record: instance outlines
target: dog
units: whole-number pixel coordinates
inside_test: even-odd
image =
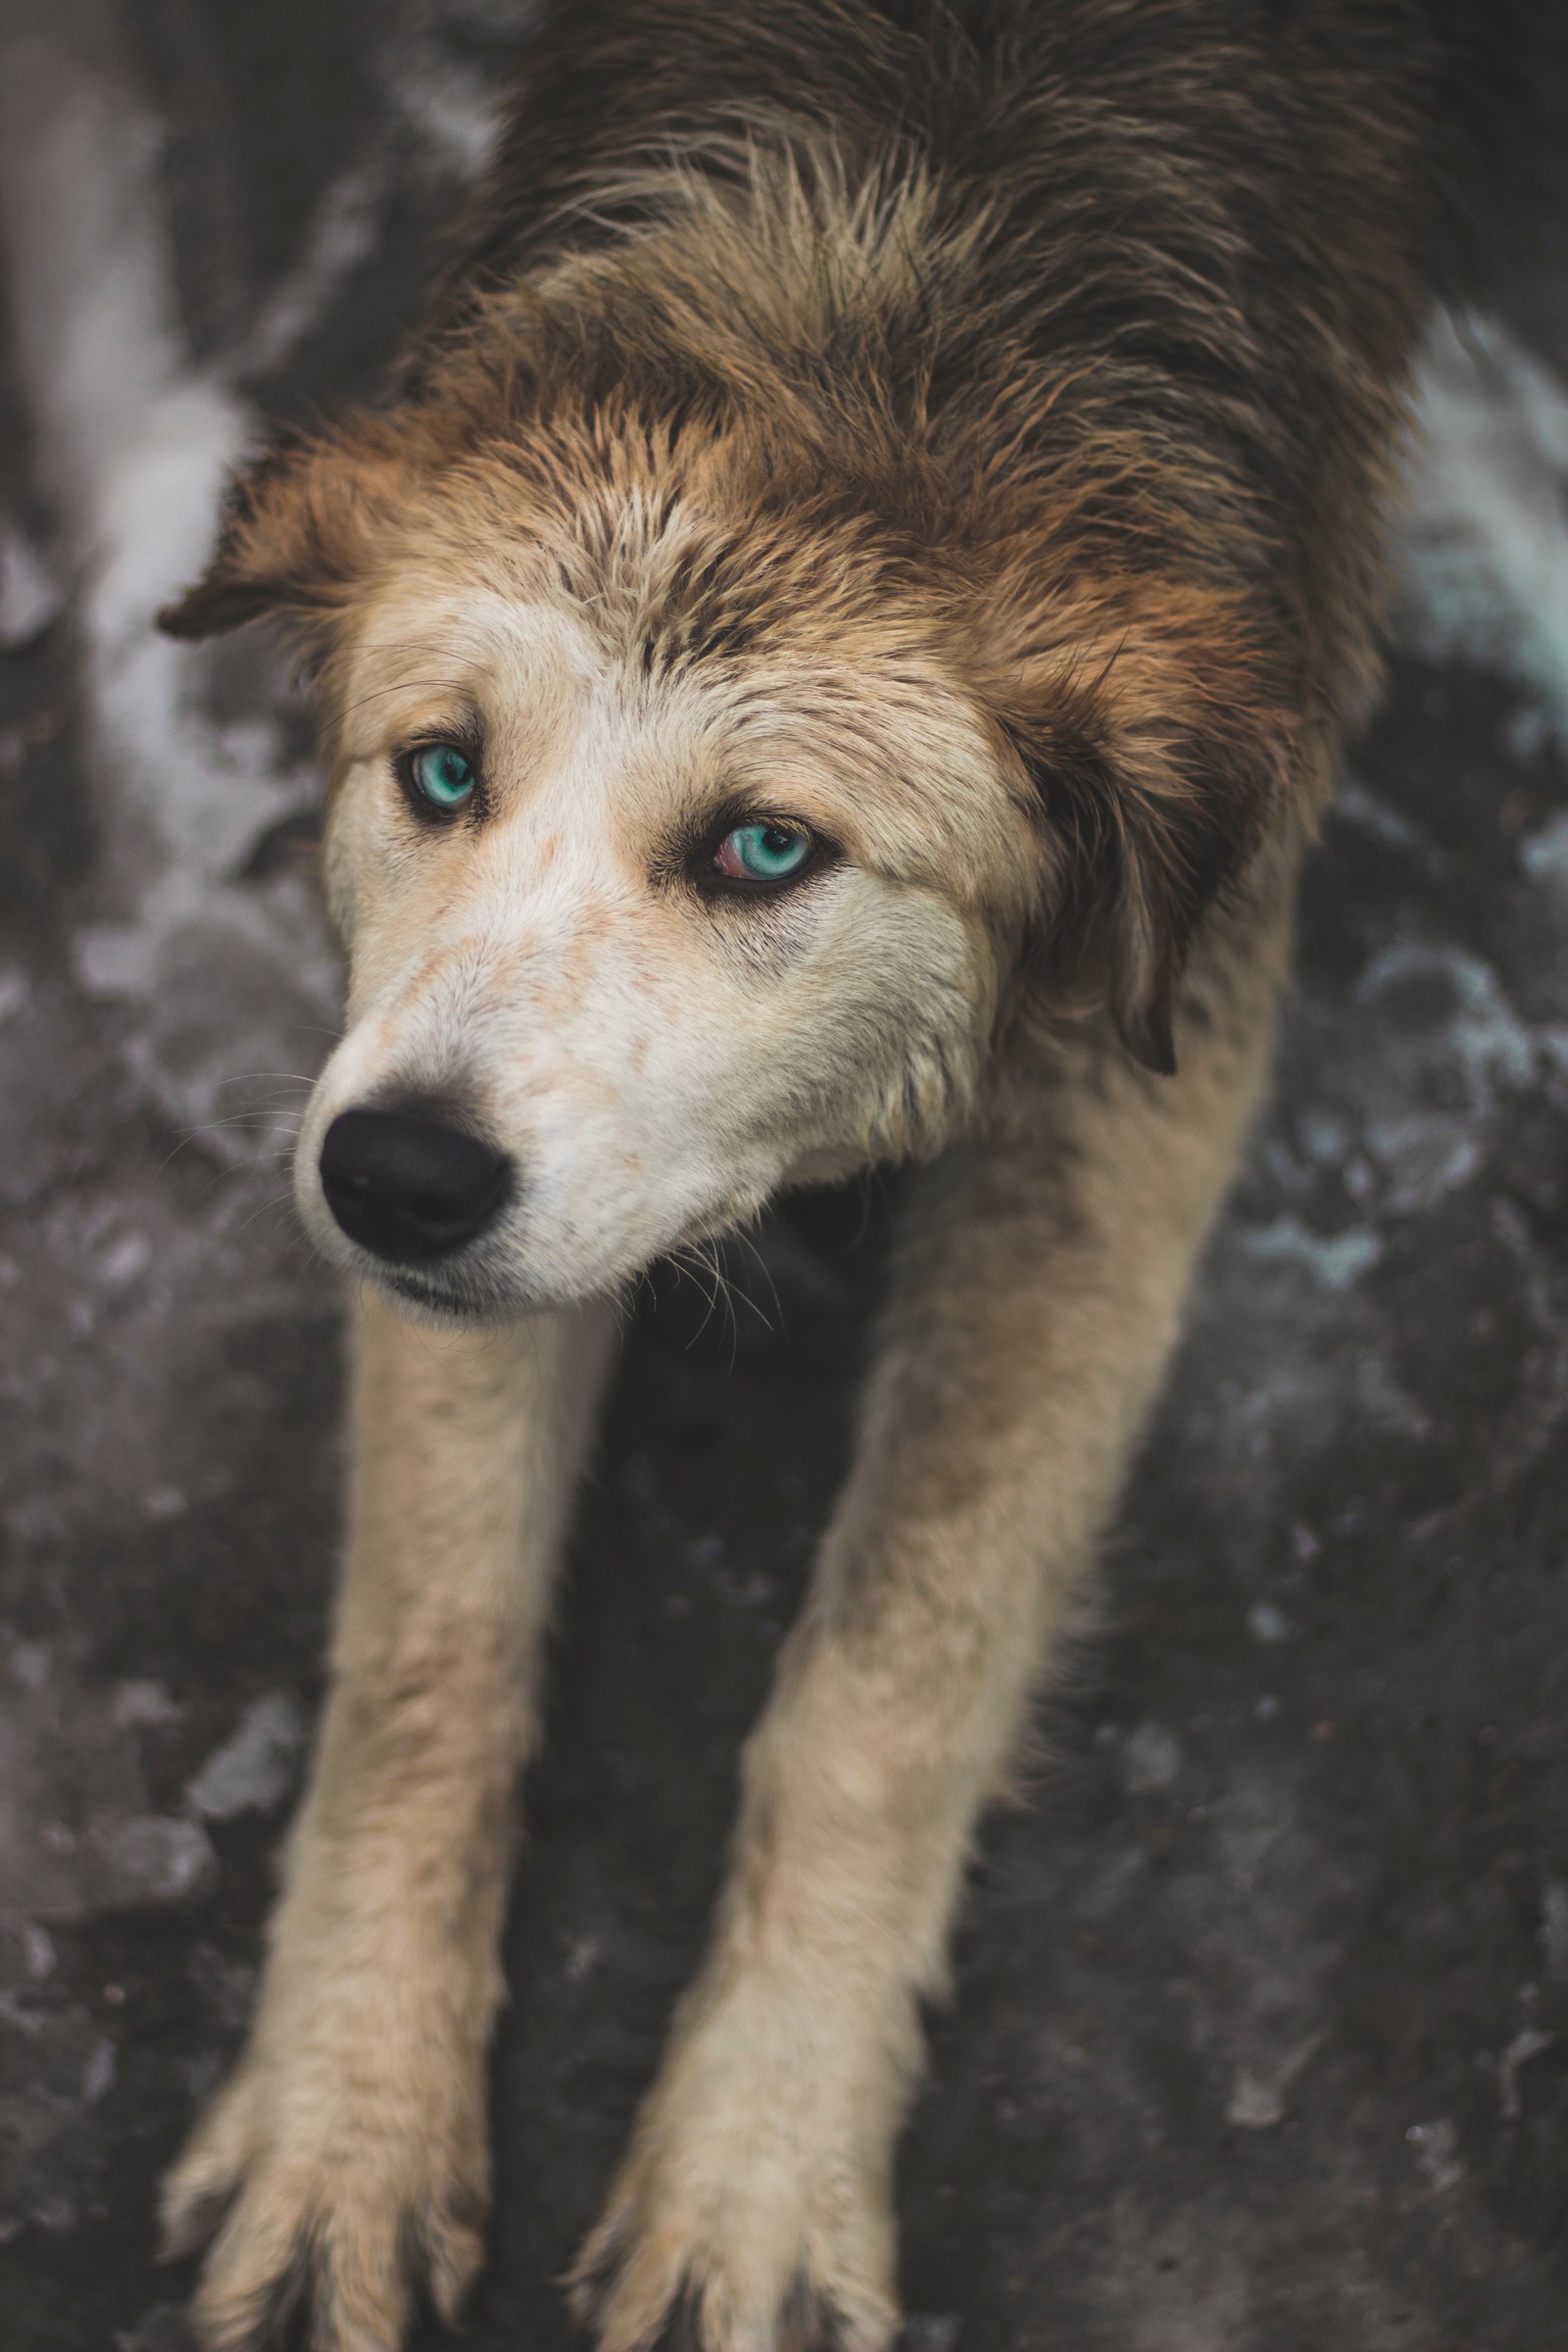
[[[351,962],[347,1027],[314,1093],[295,1160],[305,1229],[353,1286],[352,1470],[331,1691],[287,1862],[249,2045],[164,2188],[169,2250],[211,2244],[195,2311],[211,2352],[257,2347],[301,2293],[321,2352],[395,2347],[417,2289],[452,2319],[480,2264],[489,2190],[483,2097],[517,1778],[537,1740],[541,1637],[625,1289],[658,1257],[744,1225],[779,1191],[899,1161],[912,1167],[855,1461],[745,1763],[733,1855],[707,1954],[568,2290],[601,2352],[638,2352],[681,2317],[706,2352],[770,2352],[817,2338],[886,2352],[898,2328],[891,2164],[977,1815],[1004,1784],[1173,1346],[1188,1283],[1265,1083],[1298,868],[1375,677],[1383,541],[1421,326],[1462,262],[1474,28],[1432,0],[573,0],[549,22],[488,184],[385,407],[281,439],[233,488],[211,568],[162,618],[188,639],[272,616],[313,678],[328,780],[323,890]]]

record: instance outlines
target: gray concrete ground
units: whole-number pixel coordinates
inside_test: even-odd
[[[1568,2337],[1568,204],[1538,183],[1478,325],[1435,344],[1392,682],[1312,870],[1275,1099],[1201,1277],[1187,1341],[1110,1547],[1101,1626],[1048,1715],[1032,1803],[988,1825],[900,2175],[910,2352],[1550,2352]],[[282,1194],[290,1108],[331,1033],[337,982],[300,868],[313,796],[307,735],[264,650],[187,654],[151,638],[151,609],[199,560],[220,469],[255,420],[372,389],[523,38],[498,0],[2,0],[0,178],[7,272],[0,418],[0,2340],[6,2352],[176,2352],[188,2276],[150,2263],[154,2182],[242,2030],[277,1841],[315,1698],[334,1539],[340,1308],[295,1238]],[[729,1316],[673,1275],[649,1284],[583,1518],[508,1945],[514,1997],[493,2067],[500,2193],[474,2352],[569,2343],[556,2280],[591,2214],[700,1937],[733,1798],[733,1764],[838,1476],[887,1202],[875,1187],[786,1205],[733,1270],[758,1304]]]

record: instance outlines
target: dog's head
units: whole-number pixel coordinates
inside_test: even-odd
[[[969,1111],[988,1060],[1023,1002],[1107,1005],[1134,1056],[1169,1068],[1171,998],[1192,925],[1253,838],[1278,756],[1243,631],[1217,597],[1106,575],[1021,526],[998,533],[983,483],[956,504],[916,472],[894,491],[810,454],[798,466],[732,408],[716,423],[591,403],[483,429],[447,396],[283,448],[236,489],[214,565],[164,623],[195,637],[272,612],[293,625],[315,673],[331,771],[324,863],[329,903],[352,957],[348,1032],[320,1077],[297,1148],[297,1194],[308,1229],[328,1255],[425,1310],[483,1318],[611,1291],[661,1254],[747,1219],[777,1188],[941,1147]]]

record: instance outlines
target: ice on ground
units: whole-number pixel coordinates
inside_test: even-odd
[[[1175,1736],[1157,1725],[1148,1722],[1138,1727],[1126,1741],[1122,1759],[1124,1783],[1131,1793],[1149,1793],[1170,1788],[1179,1776],[1181,1765],[1181,1746]]]
[[[386,157],[376,154],[349,168],[330,184],[318,207],[299,257],[267,303],[242,349],[238,365],[241,374],[263,373],[280,367],[338,296],[357,268],[373,253],[381,236],[393,185]]]
[[[1568,813],[1559,813],[1551,818],[1536,833],[1521,843],[1519,853],[1521,864],[1531,877],[1555,894],[1568,897]]]
[[[1520,2071],[1553,2048],[1557,2038],[1553,2033],[1527,2026],[1517,2034],[1497,2060],[1499,2098],[1503,2121],[1516,2122],[1524,2111],[1519,2082]]]
[[[215,1854],[208,1836],[198,1823],[160,1814],[135,1815],[127,1819],[112,1814],[91,1824],[86,1840],[87,1883],[92,1910],[138,1908],[180,1902],[204,1886],[215,1866]]]
[[[232,1738],[212,1755],[187,1784],[187,1799],[193,1809],[209,1819],[226,1819],[248,1810],[270,1811],[288,1789],[306,1732],[299,1705],[285,1692],[270,1692],[251,1703]]]
[[[392,106],[421,140],[434,167],[463,184],[476,183],[492,158],[504,124],[505,112],[494,89],[459,58],[432,41],[416,35],[386,50],[380,61],[383,85]]]
[[[1383,1245],[1377,1234],[1367,1229],[1353,1229],[1327,1237],[1311,1232],[1294,1215],[1282,1216],[1267,1225],[1244,1231],[1245,1247],[1255,1255],[1304,1266],[1326,1289],[1337,1292],[1348,1287],[1380,1260]]]
[[[1465,2177],[1465,2168],[1458,2152],[1458,2132],[1451,2119],[1442,2118],[1410,2126],[1405,2135],[1407,2141],[1415,2150],[1421,2171],[1432,2187],[1442,2195],[1460,2185]]]
[[[1543,1896],[1541,1936],[1548,1981],[1554,1983],[1568,1983],[1568,1882],[1553,1880],[1545,1886]]]
[[[163,1683],[151,1679],[135,1678],[122,1681],[116,1687],[110,1718],[117,1729],[129,1729],[139,1726],[159,1727],[178,1723],[182,1711]]]
[[[1417,443],[1409,472],[1409,503],[1399,537],[1400,619],[1410,643],[1432,659],[1458,657],[1510,675],[1539,697],[1557,733],[1568,739],[1568,388],[1496,318],[1473,315],[1438,318],[1429,337],[1417,384]]]
[[[78,1921],[101,1911],[182,1903],[205,1887],[214,1860],[211,1842],[199,1821],[153,1810],[141,1758],[140,1736],[177,1720],[178,1710],[163,1686],[151,1680],[125,1680],[104,1688],[82,1674],[75,1662],[31,1643],[8,1642],[0,1631],[10,1672],[0,1690],[0,1919],[27,1920],[46,1936],[48,1925]]]
[[[222,1119],[221,1084],[239,1068],[298,1063],[300,1032],[329,1029],[336,1015],[337,977],[318,920],[297,881],[243,887],[234,880],[259,833],[309,797],[309,779],[294,769],[276,724],[220,725],[203,706],[208,655],[160,636],[155,613],[207,561],[224,480],[260,430],[224,373],[191,366],[178,327],[169,231],[158,175],[162,128],[133,99],[113,56],[90,66],[63,34],[55,41],[40,9],[37,33],[0,44],[0,216],[17,347],[44,477],[65,526],[77,578],[89,724],[109,874],[117,899],[78,940],[79,972],[92,991],[138,1000],[148,1008],[137,1054],[149,1091],[179,1123],[213,1132],[232,1158],[251,1150]]]
[[[1496,972],[1478,957],[1454,946],[1435,947],[1403,940],[1381,952],[1356,983],[1355,995],[1362,1004],[1376,1004],[1396,996],[1403,1001],[1392,1006],[1398,1025],[1413,1037],[1425,1036],[1428,1050],[1461,1068],[1472,1106],[1480,1112],[1492,1108],[1498,1086],[1524,1087],[1534,1075],[1535,1057],[1532,1034],[1509,1003]]]
[[[64,588],[43,556],[14,524],[0,521],[0,650],[15,651],[30,645],[59,613],[64,602]]]

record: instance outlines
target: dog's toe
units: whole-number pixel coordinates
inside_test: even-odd
[[[308,2305],[313,2352],[395,2352],[405,2335],[415,2285],[423,2285],[442,2320],[453,2324],[482,2260],[489,2171],[482,2134],[429,2110],[395,2117],[385,2109],[357,2129],[314,2101],[322,2130],[311,2132],[299,2106],[265,2096],[267,2084],[242,2073],[219,2097],[165,2184],[163,2211],[165,2253],[183,2254],[212,2239],[191,2312],[204,2352],[261,2352],[297,2303]]]
[[[174,2260],[195,2252],[213,2237],[242,2180],[248,2158],[251,2123],[250,2085],[242,2072],[231,2079],[217,2095],[178,2160],[164,2177],[159,2209],[162,2259]]]
[[[692,2198],[690,2181],[633,2157],[598,2226],[587,2240],[567,2282],[574,2315],[594,2333],[600,2352],[649,2352],[670,2330],[695,2352],[887,2352],[896,2332],[898,2314],[885,2280],[884,2230],[875,2214],[813,2211],[804,2182],[798,2212],[782,2218],[776,2202],[764,2214],[737,2179],[727,2196]]]
[[[205,2352],[254,2352],[272,2335],[304,2289],[309,2210],[297,2193],[291,2196],[284,2184],[264,2176],[249,2180],[229,2210],[212,2246],[191,2314]],[[389,2332],[379,2340],[390,2350],[398,2338]],[[322,2336],[339,2352],[340,2338]]]

